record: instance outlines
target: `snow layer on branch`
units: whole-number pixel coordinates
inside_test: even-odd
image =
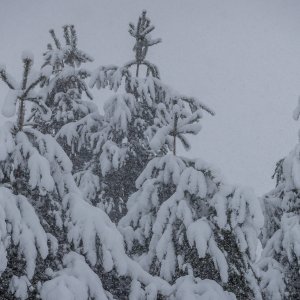
[[[117,144],[109,140],[108,140],[103,146],[101,155],[99,160],[102,174],[103,176],[111,170],[113,169],[116,170],[120,168],[123,164],[125,160],[126,156],[126,149],[117,147]]]
[[[300,160],[299,156],[300,152],[300,145],[297,145],[295,148],[284,161],[283,166],[284,177],[287,182],[285,184],[286,188],[291,188],[295,187],[296,189],[300,189]]]
[[[293,213],[284,213],[281,220],[280,229],[274,233],[272,237],[267,242],[262,254],[262,258],[259,265],[262,270],[262,287],[267,295],[277,294],[274,291],[278,291],[279,295],[283,294],[286,286],[285,283],[285,273],[290,271],[287,268],[285,271],[286,264],[283,258],[287,259],[290,265],[297,264],[299,265],[300,257],[300,238],[299,234],[300,230],[300,216]],[[275,296],[274,299],[278,299]]]
[[[51,164],[52,171],[54,172],[53,177],[55,176],[55,171],[58,171],[57,168],[64,174],[72,173],[72,164],[70,160],[67,155],[62,148],[57,142],[51,135],[45,135],[33,129],[26,129],[25,132],[34,136],[38,145],[38,148],[41,153],[49,162],[53,164],[53,167]]]
[[[158,172],[157,181],[161,180],[164,184],[173,183],[176,185],[179,183],[181,173],[182,173],[185,168],[185,164],[182,159],[176,156],[170,154],[163,157],[159,157],[155,158],[150,161],[145,169],[138,178],[136,182],[136,187],[141,188],[144,182],[148,179],[152,178],[156,172]]]
[[[214,116],[214,112],[207,107],[196,98],[183,96],[164,83],[158,78],[150,74],[145,77],[145,78],[133,76],[130,71],[131,62],[120,68],[113,66],[102,66],[98,68],[91,74],[90,87],[94,87],[96,85],[98,89],[108,87],[116,92],[124,82],[127,93],[137,94],[140,98],[145,100],[146,104],[151,107],[162,105],[167,107],[168,116],[166,121],[171,121],[171,112],[175,112],[174,108],[179,105],[180,107],[184,109],[181,116],[187,117],[187,115],[191,115],[187,122],[191,122],[193,119],[201,117],[201,111],[205,110]],[[182,123],[182,126],[187,125],[187,123]],[[183,129],[188,131],[188,128]]]
[[[168,91],[163,102],[157,105],[156,117],[154,121],[154,125],[147,130],[150,140],[150,146],[153,150],[158,151],[166,143],[170,149],[173,149],[173,142],[174,134],[182,142],[187,151],[190,147],[190,146],[185,134],[197,134],[201,130],[201,126],[199,122],[202,117],[201,108],[197,108],[193,103],[196,100],[192,98],[193,99],[192,103],[186,101],[182,99],[171,91]]]
[[[1,110],[3,115],[8,118],[12,117],[16,114],[17,106],[18,101],[26,102],[30,101],[35,109],[39,111],[42,119],[45,120],[49,119],[51,115],[51,112],[44,102],[45,95],[39,87],[37,86],[45,80],[42,72],[32,70],[33,56],[28,52],[24,52],[22,57],[24,64],[24,71],[22,80],[16,83],[14,79],[3,69],[0,70],[2,78],[9,88],[8,92],[5,99]],[[24,87],[24,82],[26,84]]]
[[[30,283],[27,277],[25,276],[24,275],[19,277],[14,275],[11,280],[9,285],[9,289],[10,291],[16,298],[17,299],[23,300],[28,299],[28,288],[30,287]]]
[[[184,224],[184,230],[191,249],[195,244],[199,258],[204,258],[207,254],[211,255],[214,259],[221,278],[225,284],[228,280],[228,267],[226,259],[221,250],[219,249],[214,237],[210,222],[205,219],[200,219],[193,221],[194,211],[191,209],[189,204],[184,203],[184,200],[180,201],[175,194],[162,204],[157,213],[157,217],[153,224],[153,233],[149,247],[148,257],[142,259],[142,264],[148,269],[155,256],[161,263],[160,276],[170,282],[175,274],[176,267],[181,265],[177,258],[179,253],[175,253],[176,243],[180,243],[182,237],[174,235],[174,231],[173,231],[176,221],[179,220]],[[176,237],[179,241],[173,242]]]
[[[6,160],[10,154],[14,151],[15,147],[15,143],[14,138],[11,132],[13,128],[13,123],[9,122],[5,122],[2,126],[0,130],[0,146],[1,144],[0,151],[0,161],[6,161]]]
[[[119,68],[115,66],[111,65],[109,66],[103,66],[99,67],[93,72],[92,72],[89,85],[91,88],[95,86],[95,84],[98,89],[107,87],[107,86],[111,89],[115,91],[120,87],[124,75],[131,76],[127,72],[126,68]]]
[[[52,279],[44,283],[41,288],[40,295],[43,300],[55,300],[59,299],[70,300],[87,300],[91,299],[98,300],[102,300],[109,299],[97,274],[95,274],[85,261],[84,257],[74,252],[70,252],[64,256],[63,261],[64,268],[61,270],[51,274]]]
[[[66,184],[67,185],[72,183],[67,182],[68,178],[61,175],[71,173],[72,168],[72,164],[68,157],[61,147],[52,136],[48,135],[44,135],[37,131],[36,130],[27,128],[24,132],[28,135],[35,138],[35,142],[39,151],[40,155],[45,161],[45,168],[41,164],[38,169],[42,174],[46,172],[48,173],[44,188],[51,190],[50,188],[53,188],[53,181],[55,181],[56,185],[63,190]],[[42,183],[41,179],[39,179],[39,172],[34,172],[33,169],[32,176],[36,178],[32,180],[34,180]],[[46,169],[46,159],[49,165]],[[25,134],[22,135],[25,141]]]
[[[279,300],[283,299],[283,295],[285,294],[286,285],[284,281],[284,269],[282,265],[272,258],[264,258],[259,262],[258,267],[260,268],[261,272],[260,276],[261,280],[260,285],[261,289],[265,295],[266,299]]]
[[[37,187],[41,190],[45,190],[50,191],[54,188],[54,182],[52,176],[51,176],[49,160],[44,156],[49,149],[42,151],[33,145],[26,133],[22,132],[18,132],[16,136],[14,137],[11,132],[11,125],[7,123],[0,132],[1,145],[0,160],[7,160],[8,155],[12,155],[12,161],[15,168],[24,168],[24,165],[27,165],[29,172],[29,184],[31,187],[33,189]],[[4,169],[3,168],[2,173],[4,173],[8,170]]]
[[[69,84],[68,88],[77,88],[80,92],[84,91],[85,93],[87,90],[87,86],[84,80],[82,79],[86,79],[90,74],[90,73],[87,69],[83,68],[79,69],[73,66],[69,66],[67,65],[62,69],[61,69],[59,73],[52,79],[49,85],[50,92],[51,91],[52,91],[54,87],[55,89],[57,84],[64,82],[66,83],[69,82]],[[73,82],[73,85],[71,85],[71,82]]]
[[[236,188],[233,195],[229,202],[228,208],[230,212],[230,223],[231,227],[235,230],[236,236],[238,240],[240,249],[243,253],[247,250],[249,254],[252,261],[256,260],[258,242],[257,238],[264,223],[264,219],[261,208],[259,200],[255,196],[253,190],[246,188]]]
[[[49,135],[44,135],[34,129],[24,128],[24,132],[18,132],[15,140],[9,130],[9,126],[4,126],[4,133],[0,135],[8,144],[6,153],[3,156],[4,158],[12,154],[16,166],[21,166],[23,170],[29,169],[31,181],[45,188],[42,178],[49,175],[55,182],[61,196],[69,192],[64,198],[63,205],[66,214],[65,225],[67,229],[69,243],[73,244],[74,249],[80,253],[85,254],[88,261],[91,265],[95,265],[101,259],[104,270],[108,272],[115,269],[119,275],[125,275],[140,281],[143,285],[147,286],[153,284],[156,286],[156,290],[166,295],[169,293],[170,287],[167,283],[146,273],[137,263],[128,258],[125,251],[122,237],[108,217],[101,209],[93,207],[84,200],[74,181],[72,174],[72,164],[62,149],[57,143],[55,139]],[[28,262],[28,267],[27,275],[30,279],[34,271],[34,259],[37,254],[33,245],[29,252],[24,245],[23,254]],[[46,167],[38,161],[38,169],[33,162],[26,165],[26,158],[30,157],[33,152],[44,158],[43,163],[47,161],[48,166]],[[41,247],[37,234],[33,237],[23,229],[22,234],[26,234],[27,244],[30,239],[34,240],[38,238],[37,245]],[[21,287],[21,282],[19,279],[19,287],[16,280],[13,286],[16,294]],[[35,222],[35,218],[30,215],[26,221],[30,226],[31,222]],[[2,259],[3,263],[3,272],[7,261],[5,252],[4,252]],[[43,259],[47,253],[41,248],[40,252]],[[24,200],[17,204],[22,208],[26,203]],[[40,227],[35,224],[32,229],[39,231]],[[45,242],[47,247],[47,235],[44,233]],[[1,220],[5,221],[5,216]],[[1,225],[5,228],[5,223]],[[20,239],[20,245],[23,246]]]
[[[104,121],[102,116],[98,112],[94,112],[87,115],[79,120],[75,122],[71,122],[63,125],[56,135],[56,139],[62,139],[66,140],[67,144],[71,147],[72,153],[79,152],[83,148],[90,146],[90,140],[92,135],[94,131],[99,130],[104,125],[102,125]]]
[[[72,164],[68,157],[61,147],[52,136],[43,134],[36,130],[31,128],[25,128],[16,134],[13,134],[13,125],[7,121],[0,131],[0,140],[1,144],[0,157],[0,178],[4,176],[13,180],[18,180],[14,174],[14,170],[21,170],[29,175],[28,180],[29,186],[33,189],[38,188],[41,195],[45,195],[46,192],[53,191],[55,185],[63,195],[65,190],[71,188],[76,184],[70,179],[72,168]]]
[[[236,300],[235,294],[228,292],[224,291],[222,287],[215,282],[216,281],[206,279],[202,280],[199,278],[195,278],[191,276],[182,276],[175,282],[174,287],[174,291],[169,299],[172,300],[180,300],[184,299],[193,300],[211,300],[215,299],[222,300]]]
[[[64,64],[71,65],[75,65],[78,67],[83,63],[92,62],[93,58],[88,54],[82,50],[78,49],[77,42],[77,36],[76,31],[73,25],[65,25],[64,28],[64,34],[65,42],[64,46],[55,36],[54,47],[49,43],[48,48],[44,55],[45,65],[49,65],[56,69],[60,69]],[[54,30],[51,30],[52,39],[55,35]]]
[[[205,198],[207,196],[207,192],[208,190],[206,181],[205,176],[202,172],[192,167],[188,167],[182,172],[179,184],[177,188],[177,193],[181,193],[182,198],[184,198],[185,191],[186,192],[190,193],[189,194],[197,196],[201,198]]]
[[[16,136],[16,158],[18,159],[17,155],[20,155],[25,162],[27,158],[27,162],[29,171],[29,184],[33,190],[37,186],[48,191],[53,190],[54,186],[54,181],[51,175],[49,161],[42,155],[39,152],[32,144],[25,133],[19,131]],[[19,164],[23,163],[20,160],[18,163]]]
[[[278,162],[277,167],[275,174],[277,175],[278,183],[275,189],[270,194],[271,198],[275,198],[272,196],[275,194],[280,194],[279,191],[284,191],[284,195],[294,189],[300,189],[300,144],[297,144],[293,150],[283,159]]]
[[[218,172],[202,161],[185,159],[170,154],[165,156],[152,159],[136,181],[138,191],[131,196],[127,203],[128,212],[120,221],[118,226],[125,239],[129,252],[137,243],[146,249],[135,258],[146,270],[150,270],[151,266],[155,265],[161,277],[171,282],[178,270],[193,272],[191,264],[197,265],[196,261],[191,262],[186,254],[195,248],[199,259],[211,257],[223,283],[228,282],[230,269],[227,260],[227,254],[218,235],[218,226],[233,237],[241,252],[242,260],[255,261],[259,234],[264,221],[259,201],[250,189],[244,188],[235,188],[224,183]],[[253,274],[245,274],[251,282]],[[256,290],[255,283],[252,288]],[[150,243],[145,248],[145,243]],[[185,251],[180,250],[183,246]]]
[[[111,126],[115,128],[116,130],[120,130],[124,132],[127,132],[128,123],[132,120],[134,114],[136,114],[136,101],[134,96],[130,94],[119,95],[117,94],[108,100],[104,105],[104,110],[107,117]]]
[[[62,149],[57,143],[54,138],[49,135],[44,135],[33,129],[24,128],[24,132],[19,132],[14,140],[10,134],[9,127],[4,126],[4,134],[0,135],[6,141],[8,141],[8,149],[10,153],[6,153],[2,156],[13,155],[16,166],[20,165],[25,170],[28,166],[31,181],[46,188],[43,178],[47,175],[51,176],[55,182],[61,196],[69,192],[64,198],[63,205],[66,214],[65,225],[68,231],[68,241],[73,244],[75,250],[80,253],[85,254],[88,261],[91,265],[95,265],[101,259],[104,270],[108,272],[115,268],[119,275],[126,275],[136,279],[146,286],[155,284],[157,291],[161,292],[166,295],[171,287],[161,279],[153,277],[147,273],[135,262],[128,258],[125,251],[122,237],[107,215],[100,209],[90,205],[83,199],[81,193],[76,186],[72,174],[72,164]],[[24,252],[25,257],[28,261],[28,268],[27,275],[29,278],[33,275],[34,267],[34,260],[29,258],[36,256],[34,248],[27,251],[25,245]],[[33,152],[43,157],[46,167],[37,160],[31,164],[30,162],[26,168],[26,157],[31,156]],[[35,222],[35,218],[31,215],[26,222]],[[27,234],[26,238],[30,241],[31,237],[24,229],[22,233]],[[47,253],[42,249],[40,251],[43,259]],[[18,204],[21,208],[27,203],[23,201]],[[36,225],[32,228],[36,230],[41,230],[39,226]],[[2,260],[6,265],[5,254]],[[34,165],[37,161],[39,168]],[[34,239],[41,239],[38,235]],[[47,234],[44,238],[47,240]],[[9,149],[10,145],[13,149]]]
[[[150,145],[151,149],[155,151],[159,151],[166,142],[167,139],[169,145],[171,145],[172,141],[171,139],[168,139],[168,137],[172,130],[172,126],[171,125],[167,125],[162,128],[158,128],[156,131],[155,135],[153,137],[150,142]]]
[[[9,255],[9,246],[12,244],[18,247],[19,254],[24,257],[26,264],[26,275],[30,280],[34,274],[38,252],[44,260],[48,255],[47,236],[41,225],[38,217],[36,214],[34,209],[25,197],[21,195],[13,195],[9,189],[0,186],[0,258],[0,274],[4,272],[7,266],[7,255]]]
[[[64,199],[64,205],[67,212],[67,216],[66,225],[68,229],[68,241],[73,244],[76,251],[84,254],[91,265],[95,265],[100,257],[104,270],[109,273],[114,267],[119,275],[127,275],[139,281],[146,286],[153,284],[156,286],[156,290],[166,296],[170,291],[170,286],[164,280],[152,276],[143,270],[140,265],[132,260],[126,255],[122,236],[106,214],[100,209],[92,206],[82,199],[79,192],[66,195]],[[100,244],[96,243],[99,238]]]
[[[281,227],[281,218],[285,212],[291,212],[297,210],[300,206],[300,202],[298,194],[298,191],[300,187],[300,157],[299,159],[300,151],[300,143],[284,158],[277,163],[275,173],[277,180],[277,184],[275,188],[262,199],[262,202],[264,209],[266,221],[264,233],[264,243]]]
[[[74,89],[70,88],[67,92],[57,92],[55,96],[54,102],[55,104],[54,113],[55,120],[58,122],[64,122],[64,123],[76,120],[76,116],[80,116],[83,117],[90,113],[97,112],[97,106],[90,101],[85,101],[81,99],[81,93]],[[73,76],[76,78],[78,77]],[[67,81],[67,79],[64,80]]]
[[[84,198],[88,201],[96,199],[97,196],[100,192],[100,187],[101,187],[100,183],[100,179],[97,175],[93,174],[91,170],[86,170],[88,171],[81,171],[75,174],[74,175],[75,180]]]
[[[297,297],[299,294],[299,289],[300,249],[300,218],[299,214],[300,202],[299,198],[300,180],[300,144],[297,144],[293,150],[283,159],[277,163],[275,173],[277,181],[276,187],[263,198],[265,213],[267,222],[265,226],[264,237],[263,241],[265,245],[261,259],[258,264],[261,271],[261,286],[265,295],[271,299],[282,299],[286,297]],[[299,118],[298,112],[295,112],[294,117]]]
[[[111,271],[114,265],[122,276],[127,272],[127,266],[124,260],[125,255],[122,237],[118,232],[114,224],[110,220],[108,216],[100,209],[92,206],[83,200],[75,193],[71,193],[66,196],[64,200],[64,205],[67,210],[67,215],[68,236],[69,242],[73,243],[75,249],[81,250],[86,254],[87,258],[92,265],[96,264],[98,255],[101,254],[105,271]],[[99,237],[100,241],[100,246],[97,246],[96,241]]]

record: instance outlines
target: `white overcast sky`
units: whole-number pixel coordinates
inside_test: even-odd
[[[194,157],[200,157],[218,167],[230,182],[254,187],[259,196],[273,187],[271,179],[275,163],[289,152],[298,140],[297,134],[300,124],[292,120],[292,113],[300,93],[300,0],[153,0],[149,1],[137,0],[54,0],[50,1],[38,0],[0,0],[0,63],[5,63],[8,71],[20,77],[21,65],[20,57],[23,50],[30,50],[34,53],[37,63],[41,62],[41,54],[50,40],[48,30],[53,27],[58,33],[63,24],[72,23],[76,26],[79,38],[79,46],[95,58],[94,66],[106,64],[122,64],[133,57],[132,49],[133,43],[127,32],[129,21],[135,21],[142,10],[147,8],[148,14],[156,28],[153,37],[162,37],[163,43],[151,48],[148,58],[159,66],[163,81],[183,93],[196,96],[216,111],[217,115],[213,117],[206,116],[203,121],[203,129],[198,136],[193,138],[193,146],[188,155]],[[94,92],[96,102],[101,106],[107,95]],[[0,103],[6,93],[6,86],[0,84]]]

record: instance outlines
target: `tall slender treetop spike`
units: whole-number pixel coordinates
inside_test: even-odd
[[[49,31],[54,41],[57,48],[57,49],[61,49],[61,45],[55,34],[54,30],[52,29],[49,30]]]
[[[67,45],[70,45],[70,38],[69,29],[70,25],[64,25],[63,27],[64,33],[64,37]]]
[[[50,33],[55,42],[56,47],[52,47],[50,43],[49,45],[48,43],[46,52],[44,53],[45,61],[42,67],[44,67],[47,65],[51,65],[53,69],[56,73],[60,71],[63,67],[66,64],[72,67],[79,67],[82,63],[89,62],[93,61],[92,57],[91,57],[86,53],[80,49],[78,49],[78,42],[76,30],[74,25],[70,24],[65,24],[67,25],[62,26],[63,30],[63,36],[62,43],[59,42],[58,38],[57,38],[53,29],[50,30]]]
[[[29,73],[32,65],[33,63],[33,56],[30,52],[26,52],[24,51],[22,55],[22,59],[24,64],[23,78],[22,85],[22,89],[25,90],[27,84],[28,76]]]
[[[22,60],[24,63],[28,61],[32,63],[33,63],[34,57],[32,53],[28,51],[23,51],[22,56]]]
[[[152,39],[150,35],[150,31],[151,32],[156,28],[152,25],[150,25],[150,21],[151,20],[146,17],[146,10],[144,10],[141,15],[140,15],[136,26],[132,23],[129,24],[129,32],[131,36],[135,38],[136,41],[133,50],[135,51],[136,57],[136,63],[139,64],[143,62],[146,56],[148,49],[148,47],[157,44],[161,42],[160,38],[156,39]]]
[[[71,38],[72,46],[72,47],[76,48],[77,46],[77,35],[74,25],[70,25]]]

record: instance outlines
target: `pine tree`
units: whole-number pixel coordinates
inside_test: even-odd
[[[276,187],[270,192],[264,196],[263,201],[266,221],[263,239],[264,250],[259,264],[262,273],[261,285],[266,299],[298,299],[300,292],[300,228],[300,161],[299,157],[300,147],[298,143],[293,150],[284,158],[277,163],[273,177],[276,177]],[[298,105],[294,112],[294,119],[298,121],[300,113],[300,100]]]

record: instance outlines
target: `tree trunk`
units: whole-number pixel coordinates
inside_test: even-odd
[[[173,153],[175,157],[176,154],[176,142],[177,130],[177,126],[178,118],[177,114],[175,114],[174,121],[173,139]]]
[[[23,127],[24,122],[25,108],[24,103],[24,99],[22,98],[20,98],[19,108],[18,117],[18,130],[21,131]]]

